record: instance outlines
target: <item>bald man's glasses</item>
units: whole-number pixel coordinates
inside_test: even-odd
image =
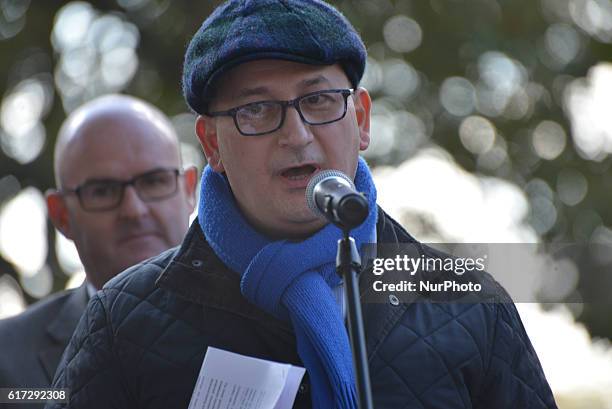
[[[145,202],[158,201],[170,197],[176,193],[178,186],[178,177],[181,172],[177,169],[155,169],[125,181],[110,179],[88,181],[74,189],[62,189],[62,193],[70,193],[74,194],[78,197],[81,207],[87,211],[105,211],[114,209],[118,207],[122,201],[126,186],[133,186],[139,198]]]

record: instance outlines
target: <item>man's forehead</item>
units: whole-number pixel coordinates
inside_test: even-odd
[[[178,167],[180,163],[178,143],[176,139],[161,131],[148,121],[126,116],[101,116],[84,123],[74,131],[59,157],[60,163],[59,171],[64,184],[81,183],[90,178],[129,178],[161,166],[166,167]]]
[[[124,132],[129,132],[133,129],[141,128],[143,127],[151,130],[163,137],[169,137],[174,136],[174,132],[170,123],[161,113],[149,110],[144,106],[135,104],[127,106],[123,105],[109,106],[105,106],[90,110],[80,110],[71,115],[71,116],[62,127],[60,138],[67,145],[84,136],[88,137],[90,133],[104,131],[104,128],[111,126],[115,129]]]
[[[101,154],[105,152],[112,155],[114,151],[120,152],[131,146],[137,146],[144,150],[166,149],[172,145],[176,145],[176,139],[175,135],[158,126],[146,118],[135,115],[130,115],[125,114],[100,115],[93,117],[71,130],[70,135],[66,138],[65,147],[65,152],[74,151],[84,154],[99,152]]]
[[[72,187],[93,180],[115,179],[120,180],[126,180],[150,171],[161,168],[178,168],[180,164],[178,154],[174,154],[171,149],[159,149],[154,152],[145,150],[135,149],[125,144],[123,145],[116,145],[117,149],[104,148],[96,150],[94,145],[88,145],[92,149],[70,151],[66,156],[66,160],[60,165],[60,172],[63,181],[62,185]]]
[[[299,88],[306,88],[318,85],[322,85],[331,86],[332,81],[325,75],[316,74],[311,76],[306,76],[302,79],[296,82],[295,86]],[[263,95],[270,92],[272,87],[268,86],[269,85],[246,84],[246,86],[237,89],[236,96],[239,97],[247,97],[253,95]]]
[[[217,97],[224,99],[246,97],[252,95],[264,95],[278,89],[285,90],[306,90],[311,87],[319,86],[324,87],[346,87],[349,83],[348,78],[339,64],[327,65],[317,65],[298,63],[290,61],[266,59],[246,62],[234,67],[220,77],[216,84]]]

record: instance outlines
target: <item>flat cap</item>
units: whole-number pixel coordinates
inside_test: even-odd
[[[204,22],[192,39],[187,49],[184,62],[182,84],[184,97],[191,108],[199,114],[207,113],[209,101],[212,97],[214,82],[220,75],[239,64],[260,59],[279,59],[308,64],[321,65],[340,63],[353,87],[357,87],[365,69],[366,51],[360,36],[344,16],[332,6],[320,0],[229,0],[218,7]]]

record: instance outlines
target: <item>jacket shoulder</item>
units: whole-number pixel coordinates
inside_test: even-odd
[[[388,243],[416,243],[417,241],[413,236],[409,234],[405,228],[398,222],[388,214],[379,206],[378,208],[377,231],[377,241]]]
[[[121,293],[132,294],[140,298],[155,289],[155,283],[159,275],[170,262],[178,251],[178,246],[165,251],[156,256],[150,258],[130,267],[111,279],[106,283],[101,291],[106,295],[106,298],[113,299],[116,295]]]
[[[174,313],[180,309],[171,294],[156,285],[157,279],[179,250],[175,248],[166,251],[157,256],[133,266],[111,279],[91,300],[68,346],[56,373],[53,387],[68,387],[72,390],[69,407],[133,407],[134,396],[127,392],[134,378],[133,371],[143,371],[142,365],[146,357],[158,356],[154,346],[172,325],[174,321]],[[164,354],[161,362],[167,362]]]
[[[383,372],[392,363],[395,371],[404,381],[398,388],[408,385],[421,402],[438,402],[440,393],[452,394],[462,402],[470,401],[476,408],[513,408],[517,407],[542,408],[556,408],[553,396],[535,351],[526,332],[515,306],[507,292],[488,273],[484,272],[476,278],[490,297],[478,299],[474,302],[437,302],[426,297],[412,304],[400,304],[396,309],[397,319],[378,348],[373,364],[376,371]],[[450,256],[414,239],[400,224],[379,209],[378,237],[386,243],[415,244],[425,257],[442,258]],[[383,383],[391,383],[391,378],[381,377],[374,380],[376,387],[384,387]],[[440,379],[449,379],[446,384]]]

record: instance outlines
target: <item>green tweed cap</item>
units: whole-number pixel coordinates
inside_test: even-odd
[[[188,46],[184,62],[182,84],[184,97],[191,108],[199,114],[206,114],[213,91],[215,80],[223,73],[239,64],[260,59],[279,59],[308,64],[322,65],[341,64],[353,87],[357,87],[365,69],[366,49],[358,33],[343,15],[333,7],[321,0],[229,0],[218,7],[204,22]]]

